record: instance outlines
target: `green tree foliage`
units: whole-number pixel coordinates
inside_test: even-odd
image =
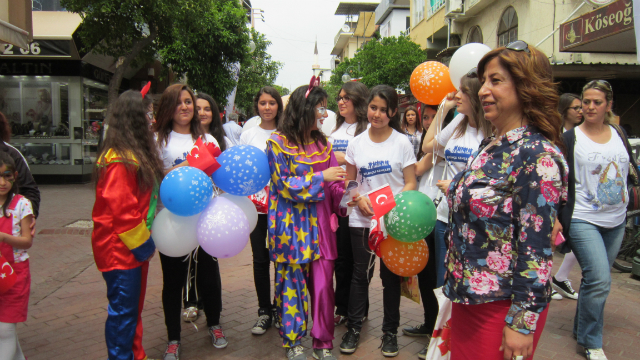
[[[342,77],[349,67],[348,72],[352,78],[361,77],[361,82],[370,88],[379,84],[383,84],[409,91],[409,82],[411,74],[417,66],[426,60],[426,53],[406,35],[398,37],[387,37],[381,40],[373,39],[364,45],[362,49],[358,51],[352,59],[347,59],[337,66],[330,79],[330,83],[337,86],[342,84]]]
[[[274,88],[279,92],[281,96],[289,95],[290,94],[290,90],[288,88],[277,85],[273,85]]]
[[[265,86],[274,86],[275,80],[278,74],[279,70],[283,65],[282,63],[271,59],[271,55],[267,54],[267,49],[271,42],[265,36],[252,29],[252,37],[256,47],[253,53],[249,54],[241,64],[237,90],[235,102],[237,107],[244,110],[249,117],[253,112],[253,99],[260,89]]]
[[[248,53],[249,31],[246,26],[246,11],[237,0],[155,0],[151,1],[129,0],[61,0],[61,5],[69,11],[80,14],[83,20],[79,30],[79,34],[84,50],[113,57],[116,61],[115,73],[109,85],[109,114],[116,99],[124,73],[129,68],[157,59],[178,74],[185,74],[193,87],[208,92],[224,105],[227,96],[235,85],[231,64],[243,61]]]

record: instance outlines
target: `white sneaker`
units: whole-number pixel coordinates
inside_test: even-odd
[[[563,298],[563,296],[555,290],[552,290],[551,297],[551,299],[556,300],[562,300]]]
[[[585,349],[585,353],[588,360],[607,360],[607,358],[602,348],[598,349]]]

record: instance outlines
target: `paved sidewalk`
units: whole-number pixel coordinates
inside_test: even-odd
[[[85,359],[105,359],[104,324],[107,313],[106,286],[93,261],[89,232],[78,230],[62,231],[64,226],[76,220],[90,220],[94,197],[93,186],[87,185],[41,185],[42,199],[40,217],[37,224],[38,232],[31,250],[32,289],[28,321],[19,325],[19,336],[23,349],[30,360]],[[198,331],[190,324],[182,324],[182,359],[285,359],[277,329],[271,329],[263,336],[254,336],[249,332],[257,316],[257,300],[253,284],[250,247],[247,247],[239,256],[220,260],[223,291],[223,309],[221,323],[229,342],[227,349],[216,349],[211,346],[204,318],[197,320]],[[640,359],[640,282],[613,270],[613,284],[605,312],[604,349],[610,359]],[[576,302],[568,299],[552,302],[546,327],[534,359],[584,359],[571,335]],[[165,347],[166,335],[161,301],[162,279],[158,256],[151,263],[143,321],[145,330],[143,343],[150,358],[160,358]],[[346,329],[343,325],[335,330],[334,354],[343,359],[382,359],[379,349],[382,319],[382,286],[376,270],[370,293],[370,319],[365,323],[357,352],[349,356],[340,356],[337,348]],[[403,298],[401,306],[401,327],[419,324],[422,320],[422,306]],[[424,338],[413,338],[400,335],[398,341],[401,349],[397,359],[415,359],[425,343]],[[580,272],[577,266],[570,275],[574,285],[578,289]],[[302,343],[308,350],[311,346],[311,339],[307,337]],[[556,256],[556,269],[562,259]]]

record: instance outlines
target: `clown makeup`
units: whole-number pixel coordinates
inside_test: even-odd
[[[0,167],[0,196],[6,196],[10,191],[14,185],[17,174],[17,172],[13,172],[7,168],[6,163]]]

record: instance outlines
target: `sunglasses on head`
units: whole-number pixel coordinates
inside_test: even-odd
[[[527,43],[521,40],[516,40],[516,41],[509,43],[505,48],[510,50],[517,51],[523,51],[529,54],[530,54],[530,51]]]
[[[477,67],[472,68],[466,75],[469,78],[478,78],[478,71]]]

